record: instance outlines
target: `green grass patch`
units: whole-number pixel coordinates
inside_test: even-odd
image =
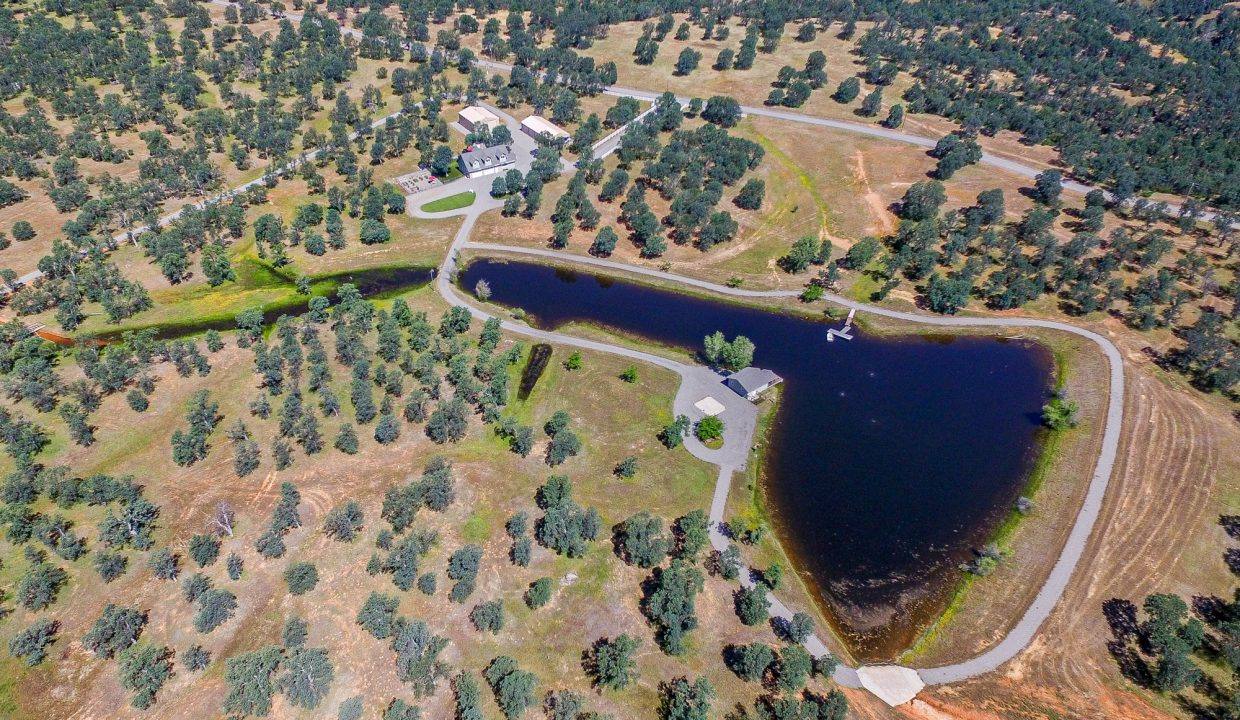
[[[443,212],[467,207],[473,204],[476,198],[476,194],[472,191],[467,191],[438,199],[427,203],[421,206],[421,210],[425,212]]]
[[[491,520],[485,515],[491,514],[483,511],[476,510],[467,518],[462,530],[462,537],[468,542],[482,544],[490,539],[492,532]]]
[[[357,282],[369,300],[387,300],[404,294],[414,288],[429,283],[429,268],[412,268],[401,265],[380,266],[357,271],[342,270],[309,277],[311,295],[302,295],[296,291],[297,275],[289,268],[275,268],[265,260],[250,256],[241,256],[234,265],[238,279],[218,286],[200,285],[187,288],[174,288],[154,295],[155,308],[118,325],[100,327],[98,323],[89,323],[79,337],[117,338],[126,331],[155,329],[160,337],[168,338],[192,335],[211,329],[228,330],[234,327],[237,313],[250,308],[259,308],[270,321],[280,314],[293,314],[304,310],[311,296],[334,296],[340,285],[347,282]]]

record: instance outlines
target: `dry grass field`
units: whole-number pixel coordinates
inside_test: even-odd
[[[424,620],[452,642],[443,657],[456,668],[478,671],[496,654],[511,654],[539,677],[539,692],[572,688],[585,694],[591,707],[623,717],[648,716],[656,706],[658,681],[683,674],[708,676],[719,691],[718,708],[749,701],[756,691],[725,671],[719,657],[724,644],[769,637],[769,629],[741,627],[733,611],[727,582],[710,578],[697,606],[703,629],[693,632],[688,655],[673,659],[658,651],[638,607],[645,571],[626,566],[610,552],[609,527],[642,508],[669,519],[708,504],[715,470],[680,450],[666,451],[654,437],[668,421],[677,379],[666,372],[644,367],[635,385],[618,379],[627,361],[586,352],[581,370],[564,369],[565,351],[559,349],[529,400],[515,402],[508,411],[522,421],[538,425],[557,409],[568,409],[584,441],[584,452],[553,471],[542,462],[542,441],[527,460],[509,453],[489,429],[474,424],[463,443],[435,446],[414,425],[406,425],[398,442],[381,447],[360,427],[362,452],[350,458],[329,447],[315,457],[300,453],[291,468],[274,472],[268,452],[276,423],[250,417],[245,404],[258,392],[250,353],[229,343],[211,357],[213,370],[207,378],[179,378],[163,365],[151,408],[139,416],[111,396],[98,414],[97,444],[85,449],[58,442],[44,455],[79,472],[131,473],[146,486],[146,495],[163,508],[155,541],[182,552],[191,534],[206,532],[217,502],[228,502],[236,511],[235,535],[224,538],[221,558],[234,551],[246,561],[240,581],[227,580],[222,560],[203,570],[217,585],[235,591],[239,602],[238,616],[207,636],[190,628],[191,609],[175,583],[154,579],[141,553],[131,553],[129,572],[116,582],[104,586],[86,558],[67,565],[72,579],[52,612],[62,623],[61,640],[52,649],[54,661],[31,670],[6,657],[0,703],[8,717],[216,717],[226,690],[221,659],[277,641],[284,620],[295,615],[309,622],[309,646],[327,647],[337,674],[322,711],[358,693],[367,699],[368,718],[395,696],[414,700],[395,675],[391,651],[352,620],[370,589],[400,596],[402,614]],[[364,570],[381,522],[378,508],[385,489],[416,477],[428,458],[441,453],[452,459],[458,499],[446,513],[420,513],[417,527],[437,531],[441,538],[422,565],[440,576],[440,590],[432,597],[396,590],[386,575],[371,577]],[[217,659],[202,677],[179,667],[150,712],[130,708],[113,661],[98,661],[78,643],[107,601],[136,606],[150,613],[143,639],[183,650],[200,643]],[[508,562],[504,519],[520,509],[538,518],[533,492],[552,471],[571,476],[577,501],[599,509],[606,532],[583,559],[571,560],[537,547],[529,568],[515,568]],[[622,632],[642,638],[638,685],[619,692],[593,693],[581,669],[581,652],[596,639]],[[170,461],[167,429],[180,426],[187,397],[200,388],[210,389],[224,416],[206,459],[186,469]],[[294,482],[301,493],[303,526],[287,535],[287,556],[266,561],[253,550],[284,481]],[[485,553],[476,593],[463,605],[448,603],[443,568],[449,553],[467,541],[481,544]],[[253,475],[237,480],[223,429],[238,417],[246,420],[263,450],[263,463]],[[327,539],[320,530],[324,513],[351,498],[362,504],[366,527],[360,538],[349,545]],[[465,617],[475,602],[502,599],[508,615],[504,630],[494,637],[476,632]],[[291,562],[313,561],[322,578],[314,591],[302,597],[289,596],[281,574]],[[529,582],[544,575],[556,581],[552,603],[536,611],[526,608],[520,597]],[[451,694],[445,681],[434,696],[420,702],[430,718],[448,714]],[[79,506],[67,515],[88,538],[103,511]],[[406,296],[412,307],[438,315],[444,305],[427,289]],[[8,584],[25,569],[25,563],[6,541],[3,581]],[[633,479],[618,479],[610,469],[627,455],[637,457],[640,469]],[[33,616],[19,608],[4,625],[3,640],[29,623]],[[333,389],[347,399],[348,370],[333,363]],[[273,717],[300,716],[284,699],[276,700]],[[57,418],[38,417],[62,439],[65,430]],[[328,418],[323,435],[331,441],[339,422]]]

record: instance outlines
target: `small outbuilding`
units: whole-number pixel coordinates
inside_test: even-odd
[[[570,137],[569,133],[552,123],[547,119],[537,115],[532,115],[521,121],[521,130],[526,134],[536,139],[547,137],[553,140],[565,140]]]
[[[723,381],[731,390],[751,401],[757,400],[761,393],[782,382],[783,378],[769,370],[750,366],[731,374]]]
[[[484,126],[493,131],[502,124],[501,120],[496,114],[481,106],[469,106],[460,111],[458,118],[459,124],[467,130],[472,132]]]
[[[474,150],[469,150],[461,153],[458,159],[458,166],[465,175],[472,178],[497,173],[502,171],[515,163],[515,156],[511,145],[498,145]]]

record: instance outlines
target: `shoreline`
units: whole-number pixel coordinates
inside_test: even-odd
[[[768,526],[771,543],[768,560],[778,562],[794,572],[804,597],[810,601],[844,659],[855,661],[859,648],[846,641],[838,615],[819,581],[801,576],[804,563],[797,562],[789,549],[776,513],[767,500],[767,481],[763,457],[769,450],[770,437],[779,420],[779,399],[761,413],[749,469],[745,471],[747,511]],[[867,333],[888,338],[903,336],[920,338],[989,337],[997,340],[1027,343],[1048,357],[1046,391],[1062,385],[1066,366],[1061,353],[1044,337],[1028,333],[1015,334],[1004,328],[916,328],[906,322],[867,318],[871,322],[857,322]],[[932,637],[966,604],[967,592],[977,578],[964,573],[964,577],[954,581],[949,574],[918,602],[936,609],[915,625],[911,641],[884,654],[870,658],[869,662],[898,662],[921,651],[926,638]],[[657,282],[633,273],[600,271],[553,259],[540,263],[581,276],[625,282],[737,306],[793,316],[825,324],[832,321],[826,314],[776,303],[766,298],[724,298],[705,289],[687,292],[670,282]],[[1031,449],[1026,472],[1017,485],[1018,496],[1035,494],[1056,455],[1058,443],[1040,431],[1035,446]],[[638,339],[680,359],[692,354],[681,347],[657,343],[634,333],[587,321],[575,321],[552,329],[558,331],[571,328],[596,332],[625,346]],[[981,547],[992,542],[1003,544],[1028,517],[1011,508],[995,511],[992,528],[975,545]],[[486,249],[463,260],[465,268],[474,260],[522,264],[523,259],[492,255]],[[509,312],[517,309],[495,303],[488,303]],[[952,567],[947,573],[961,572]],[[914,617],[920,614],[913,606]]]

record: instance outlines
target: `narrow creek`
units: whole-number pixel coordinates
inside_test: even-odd
[[[419,266],[398,266],[357,270],[311,278],[316,285],[315,294],[323,294],[326,290],[334,302],[336,289],[343,284],[350,283],[356,286],[360,295],[368,299],[383,299],[396,296],[426,285],[432,280],[434,268]],[[116,341],[127,331],[153,329],[157,339],[168,340],[199,334],[211,330],[230,330],[236,327],[235,314],[227,313],[194,318],[190,320],[128,326],[123,330],[107,330],[86,334],[79,338],[102,342]],[[291,295],[295,282],[278,279],[271,286],[288,286],[290,297],[283,301],[270,303],[262,308],[264,325],[271,325],[280,315],[297,316],[306,313],[311,295]]]
[[[1038,453],[1040,410],[1052,381],[1052,354],[1034,342],[978,336],[924,335],[880,336],[857,331],[855,340],[826,342],[828,324],[800,316],[692,296],[622,280],[523,262],[477,260],[459,278],[462,288],[473,288],[480,278],[490,283],[492,302],[524,310],[530,323],[548,330],[579,321],[666,345],[697,351],[705,335],[720,329],[729,337],[742,333],[756,343],[755,365],[778,372],[786,380],[762,470],[764,495],[779,539],[836,630],[859,659],[872,662],[893,659],[942,613],[961,575],[960,564],[971,560],[1014,506]]]

